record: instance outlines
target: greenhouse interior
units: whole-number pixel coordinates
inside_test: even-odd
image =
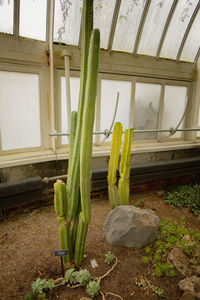
[[[200,299],[200,217],[200,0],[0,0],[0,253],[0,300],[18,299],[34,300],[41,299],[82,300],[91,299],[152,300],[164,297],[170,300],[183,300]]]

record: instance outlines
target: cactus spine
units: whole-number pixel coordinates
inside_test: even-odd
[[[118,192],[120,201],[120,205],[128,205],[129,203],[129,187],[130,167],[130,163],[131,147],[133,136],[133,129],[128,129],[126,130],[125,130],[123,146],[121,156],[120,166],[119,170],[120,178],[118,185]]]
[[[111,144],[111,151],[109,163],[108,178],[108,191],[111,208],[113,208],[119,205],[125,205],[129,204],[129,187],[130,167],[129,165],[130,163],[131,147],[133,135],[133,129],[129,129],[125,130],[124,141],[122,151],[119,171],[120,177],[117,189],[116,180],[116,176],[118,165],[120,151],[122,134],[122,126],[120,122],[114,124],[112,141]]]
[[[113,131],[113,135],[111,145],[111,153],[109,162],[108,179],[108,188],[109,198],[111,206],[111,208],[113,208],[120,204],[116,184],[116,174],[118,166],[120,150],[121,145],[122,131],[122,125],[119,121],[114,124]]]
[[[78,113],[72,112],[70,128],[70,148],[67,183],[65,188],[57,182],[54,186],[55,190],[55,208],[60,224],[59,229],[60,245],[61,249],[66,248],[70,250],[70,255],[66,257],[64,262],[67,263],[73,259],[76,264],[81,264],[84,254],[84,246],[89,222],[91,217],[90,208],[90,171],[92,151],[92,142],[95,107],[99,54],[100,34],[98,29],[92,30],[93,22],[93,0],[84,0],[82,14],[82,41],[81,64],[81,74]],[[79,190],[79,183],[80,185],[80,193]]]

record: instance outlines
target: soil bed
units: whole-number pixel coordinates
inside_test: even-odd
[[[32,282],[38,278],[55,279],[61,276],[60,261],[58,257],[54,257],[54,251],[59,248],[58,233],[58,227],[54,211],[53,206],[51,207],[38,209],[11,216],[0,224],[0,300],[18,299],[24,299],[24,297],[31,289]],[[104,255],[111,250],[118,260],[117,267],[106,278],[101,281],[101,290],[104,292],[111,292],[120,295],[125,300],[143,300],[148,298],[148,300],[158,299],[158,296],[147,294],[142,289],[135,285],[135,279],[148,274],[148,279],[156,286],[164,290],[166,297],[165,299],[175,300],[180,298],[181,294],[177,284],[182,277],[177,271],[177,276],[173,280],[164,276],[160,278],[156,277],[146,264],[142,263],[141,258],[141,251],[134,249],[128,249],[120,247],[112,247],[107,244],[103,232],[103,223],[110,210],[109,201],[106,199],[102,200],[92,200],[92,219],[87,236],[85,252],[86,256],[81,267],[87,268],[94,277],[100,276],[107,272],[110,267],[104,263]],[[192,215],[189,210],[184,208],[180,209],[165,204],[162,197],[159,197],[159,192],[138,193],[131,197],[131,205],[140,200],[144,200],[145,204],[144,208],[149,208],[154,210],[161,220],[167,217],[172,221],[177,220],[184,216],[188,227],[196,230],[200,230],[200,219]],[[73,300],[78,300],[82,297],[88,297],[84,288],[78,288],[73,290],[66,287],[59,287],[49,292],[48,299]],[[91,259],[95,259],[99,266],[93,270],[90,263]],[[99,300],[103,298],[100,295],[94,299]],[[116,297],[110,296],[106,299],[117,299]]]

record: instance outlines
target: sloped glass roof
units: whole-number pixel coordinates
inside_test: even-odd
[[[200,0],[98,0],[94,0],[94,27],[100,29],[101,33],[101,48],[108,50],[121,51],[141,55],[149,55],[159,58],[167,58],[179,61],[182,60],[192,62],[197,61],[199,55],[200,39],[199,29],[200,27],[200,18],[199,14],[200,6]],[[47,0],[0,0],[0,32],[8,33],[19,32],[19,35],[40,40],[45,40],[46,36],[45,24],[49,24],[45,17],[49,15],[50,6]],[[54,41],[72,45],[78,46],[80,41],[81,14],[82,0],[55,0],[54,21]],[[20,3],[20,7],[18,30],[14,30],[13,24],[17,25],[14,19],[14,7]],[[31,18],[33,11],[37,17]]]
[[[192,15],[198,2],[198,0],[193,0],[187,1],[181,0],[183,1],[178,1],[175,11],[171,20],[170,25],[167,32],[160,55],[160,57],[164,57],[169,58],[176,59],[180,45]]]
[[[130,0],[125,0],[127,1],[122,1],[120,9],[115,33],[113,42],[113,46],[112,49],[115,50],[120,51],[133,52],[135,42],[143,10],[144,6],[144,4],[143,0],[134,1]]]
[[[165,24],[171,8],[173,3],[173,0],[161,1],[157,0],[153,0],[150,5],[142,33],[140,42],[139,44],[138,53],[141,54],[149,55],[154,56],[156,55],[159,44]]]

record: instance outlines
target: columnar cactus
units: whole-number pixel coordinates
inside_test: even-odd
[[[118,192],[120,201],[120,205],[128,205],[129,203],[129,187],[130,167],[130,163],[131,147],[133,136],[133,129],[128,129],[126,130],[125,130],[123,146],[121,156],[120,166],[119,170],[120,178],[118,185]]]
[[[95,107],[98,68],[99,54],[100,34],[98,29],[92,30],[93,22],[93,0],[84,0],[82,14],[82,41],[81,64],[80,91],[79,98],[78,113],[72,112],[70,128],[70,142],[69,147],[70,151],[69,158],[67,184],[66,186],[58,182],[54,185],[55,191],[55,209],[60,225],[59,229],[60,245],[61,249],[67,248],[70,252],[69,256],[65,258],[64,262],[67,263],[73,260],[77,265],[82,262],[84,254],[84,246],[89,222],[91,217],[90,208],[90,171],[92,151],[92,142]]]
[[[70,165],[70,169],[68,169],[67,189],[68,203],[68,208],[67,217],[69,221],[72,221],[76,213],[76,210],[78,205],[77,192],[79,189],[80,177],[79,172],[80,174],[80,148],[82,127],[83,117],[83,113],[85,102],[85,95],[87,74],[88,64],[88,58],[90,38],[93,26],[93,0],[83,0],[82,19],[82,34],[81,57],[81,66],[80,83],[79,102],[78,107],[77,122],[75,136],[73,151]]]
[[[112,209],[120,204],[116,184],[116,174],[118,166],[120,150],[121,145],[122,133],[122,125],[120,122],[116,122],[114,125],[113,129],[113,133],[111,145],[111,151],[109,163],[108,176],[108,188],[109,198],[111,206]]]
[[[133,129],[129,129],[125,130],[124,140],[121,157],[119,173],[120,175],[120,179],[118,185],[118,189],[116,183],[116,175],[117,171],[120,151],[122,134],[122,126],[120,122],[114,124],[112,141],[111,146],[111,151],[109,163],[108,178],[108,191],[111,208],[113,208],[119,205],[125,205],[129,204],[129,187],[130,167],[129,165],[130,163],[131,147],[133,135]]]
[[[87,225],[90,221],[91,216],[90,215],[90,174],[91,162],[92,150],[93,134],[93,130],[95,110],[95,103],[97,84],[98,67],[99,57],[100,31],[97,28],[92,31],[89,50],[88,69],[86,87],[84,112],[83,116],[82,133],[81,142],[80,165],[80,183],[81,199],[81,203],[83,215],[83,220]]]

